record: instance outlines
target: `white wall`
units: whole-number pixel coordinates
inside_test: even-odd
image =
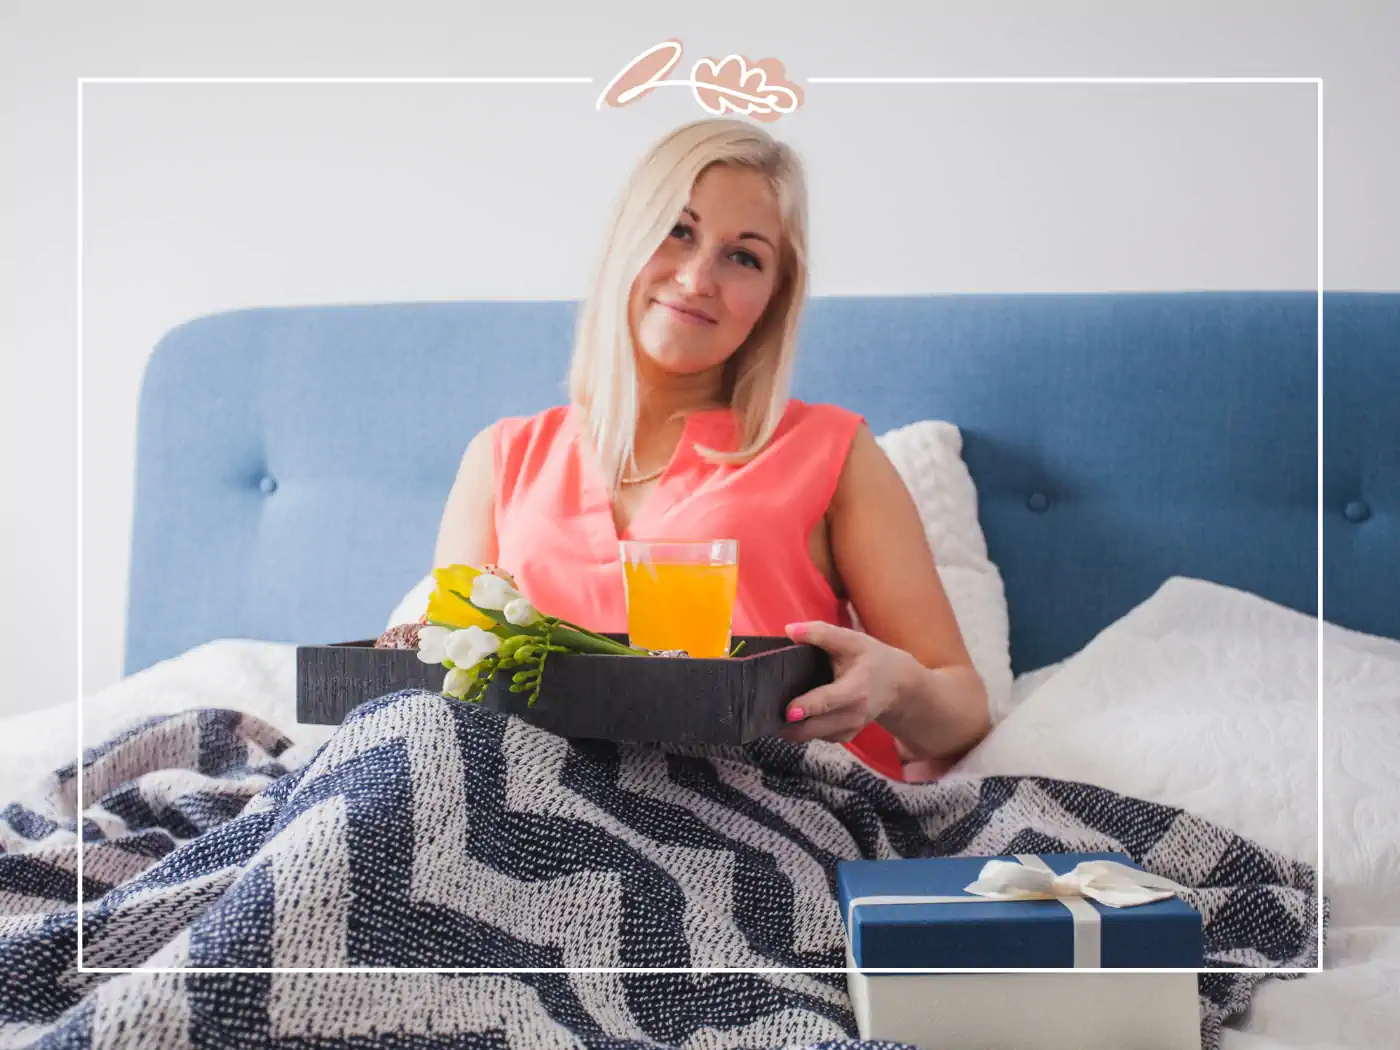
[[[497,10],[483,16],[460,4],[0,3],[0,59],[7,76],[0,104],[0,337],[4,343],[3,560],[4,714],[74,698],[80,660],[86,694],[120,676],[137,391],[147,354],[165,330],[192,316],[242,305],[473,298],[554,298],[580,295],[607,209],[630,163],[654,137],[701,112],[685,90],[660,91],[622,111],[594,112],[596,93],[633,54],[671,35],[686,41],[686,61],[733,52],[782,58],[792,77],[873,75],[1318,75],[1326,77],[1326,287],[1400,290],[1400,213],[1387,188],[1400,183],[1396,6],[1383,4],[942,4],[915,15],[830,18],[770,5],[660,15],[658,5],[608,6],[609,13]],[[772,127],[804,154],[812,188],[815,294],[1216,288],[1307,289],[1316,287],[1316,106],[1313,86],[805,86],[805,108]],[[72,651],[78,605],[77,76],[463,76],[468,75],[592,76],[594,85],[541,86],[89,84],[83,94],[82,654]]]

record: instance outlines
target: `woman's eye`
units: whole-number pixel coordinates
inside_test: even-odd
[[[728,258],[737,261],[740,265],[762,271],[762,264],[759,258],[749,251],[740,249],[730,253]],[[689,224],[678,222],[671,229],[670,236],[683,240],[693,240],[693,229]]]

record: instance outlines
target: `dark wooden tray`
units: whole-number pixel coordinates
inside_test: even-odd
[[[510,673],[498,671],[481,702],[483,706],[506,713],[561,736],[622,741],[685,744],[739,745],[775,734],[783,725],[786,706],[792,699],[832,680],[832,667],[825,651],[780,637],[746,637],[741,655],[726,659],[684,659],[595,655],[553,654],[547,659],[538,700],[528,707],[526,695],[509,692]],[[297,648],[297,718],[302,723],[338,724],[359,704],[401,689],[420,688],[439,693],[446,673],[440,665],[423,664],[413,650],[375,649],[372,640]]]

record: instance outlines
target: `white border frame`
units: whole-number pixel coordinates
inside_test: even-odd
[[[785,972],[850,973],[850,968],[717,967],[699,968],[573,967],[543,968],[287,967],[213,969],[196,967],[83,967],[83,938],[83,720],[84,698],[82,677],[83,627],[83,101],[86,84],[524,84],[593,84],[593,77],[78,77],[77,83],[77,238],[78,552],[77,652],[78,662],[76,798],[77,802],[77,973],[483,973],[752,973]],[[883,85],[1006,84],[1313,84],[1316,88],[1317,116],[1317,644],[1318,690],[1317,719],[1317,811],[1318,965],[1311,968],[1236,967],[1193,970],[1166,968],[1114,968],[1114,973],[1256,973],[1268,975],[1322,973],[1324,966],[1323,724],[1323,624],[1324,614],[1323,559],[1323,473],[1324,77],[808,77],[806,83]],[[1006,973],[1005,969],[965,968],[931,971],[872,968],[855,970],[863,974],[926,973]],[[1027,968],[1013,973],[1102,972],[1094,970],[1075,971],[1062,968]]]

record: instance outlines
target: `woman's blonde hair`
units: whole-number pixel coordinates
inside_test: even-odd
[[[587,435],[615,492],[628,471],[635,471],[635,430],[639,412],[635,351],[629,320],[630,291],[638,274],[678,221],[696,181],[711,165],[722,164],[766,174],[778,200],[781,223],[778,277],[771,299],[754,328],[726,364],[723,394],[736,415],[739,432],[738,448],[730,452],[696,447],[711,462],[744,463],[761,451],[777,429],[786,406],[795,353],[798,322],[806,290],[807,197],[803,170],[795,152],[757,127],[736,119],[702,119],[675,129],[654,145],[635,167],[614,210],[602,254],[577,323],[569,380],[569,398],[585,412]]]

